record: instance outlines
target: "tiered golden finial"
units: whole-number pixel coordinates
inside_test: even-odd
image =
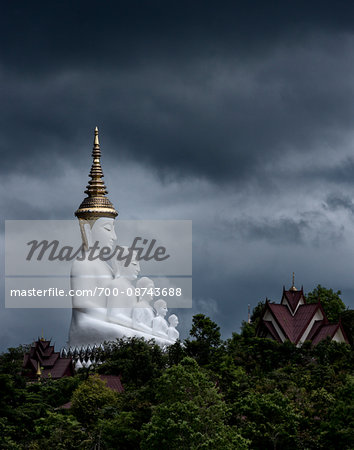
[[[42,374],[39,360],[37,363],[37,370],[36,374],[38,379],[39,382]]]
[[[75,214],[79,219],[94,220],[100,217],[104,217],[115,218],[118,214],[114,207],[108,198],[105,196],[108,192],[102,178],[104,177],[100,161],[101,154],[98,133],[98,128],[96,127],[95,129],[93,150],[92,153],[93,161],[89,175],[91,179],[89,181],[85,192],[87,196],[83,201]]]
[[[296,289],[294,282],[295,282],[295,274],[293,271],[292,278],[292,285],[290,289],[288,290],[293,291],[297,291],[297,287]]]

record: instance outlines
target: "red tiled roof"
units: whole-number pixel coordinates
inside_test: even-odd
[[[298,304],[302,297],[305,303],[305,299],[303,295],[303,291],[302,290],[298,291],[294,291],[288,290],[283,292],[282,302],[284,298],[285,297],[293,313],[295,311]]]
[[[71,358],[60,358],[53,367],[45,368],[42,371],[42,377],[47,378],[50,376],[51,378],[56,379],[61,378],[67,375],[71,372],[71,368],[72,362]]]
[[[29,359],[30,365],[34,370],[37,370],[38,365],[38,361],[35,359],[31,358]],[[29,366],[28,368],[30,368]]]
[[[340,326],[339,324],[327,324],[322,326],[314,337],[312,342],[314,346],[320,342],[320,341],[328,337],[328,336],[332,338]]]
[[[265,336],[268,331],[275,340],[280,341],[280,336],[271,320],[269,321],[264,319],[266,312],[269,311],[273,317],[274,321],[279,327],[286,339],[289,339],[292,343],[298,344],[315,315],[318,310],[322,313],[323,319],[319,320],[315,320],[311,329],[306,337],[306,340],[311,340],[314,346],[329,335],[332,339],[339,327],[343,333],[344,341],[348,343],[348,339],[346,336],[341,324],[329,324],[326,315],[320,302],[313,304],[299,304],[300,300],[307,301],[303,295],[303,288],[299,291],[287,291],[283,287],[283,295],[280,304],[270,303],[267,299],[262,315],[262,319],[257,330],[257,336]],[[286,300],[287,304],[282,303]]]
[[[310,331],[309,336],[308,334],[307,340],[312,340],[318,331],[324,324],[322,320],[318,320],[320,321],[315,321],[314,325],[313,326]]]
[[[51,367],[56,364],[56,362],[60,359],[60,355],[59,352],[56,352],[47,357],[39,358],[43,367]]]
[[[317,304],[310,304],[300,305],[297,310],[293,317],[286,305],[282,305],[271,303],[267,304],[273,315],[275,319],[287,338],[292,342],[297,343],[306,329],[312,318],[320,306]]]
[[[54,352],[54,346],[50,345],[50,341],[39,340],[31,345],[30,352],[24,355],[23,365],[23,369],[27,369],[29,373],[25,373],[28,377],[33,379],[37,377],[38,363],[41,369],[41,377],[46,378],[50,375],[54,379],[60,378],[64,376],[70,376],[74,374],[73,364],[71,358],[61,358],[59,352]]]
[[[122,387],[121,381],[119,376],[111,375],[100,375],[100,378],[101,380],[106,382],[107,387],[117,392],[122,393],[124,390],[123,385]]]
[[[262,322],[263,324],[268,330],[275,340],[276,340],[281,343],[282,342],[280,337],[274,326],[272,322],[264,320]]]

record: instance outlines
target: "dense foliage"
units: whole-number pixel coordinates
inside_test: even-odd
[[[181,449],[352,449],[354,440],[354,356],[352,346],[325,341],[313,348],[309,342],[298,348],[289,342],[282,344],[267,339],[255,338],[246,326],[241,335],[235,333],[229,340],[222,341],[218,325],[200,313],[194,317],[189,339],[163,350],[152,343],[137,339],[121,340],[105,345],[105,363],[87,370],[83,370],[74,377],[29,384],[19,373],[25,347],[10,350],[0,356],[0,422],[1,448],[13,449]],[[107,388],[98,373],[120,375],[125,391],[119,394]],[[72,407],[68,410],[59,407],[71,399]]]

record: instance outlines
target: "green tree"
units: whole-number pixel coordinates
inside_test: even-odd
[[[349,450],[353,448],[354,436],[354,375],[347,375],[344,384],[339,387],[335,401],[333,401],[328,413],[328,420],[322,425],[323,434],[324,448],[339,448],[345,450]]]
[[[160,347],[153,342],[148,342],[141,338],[130,338],[128,339],[120,339],[107,345],[106,352],[106,362],[98,369],[100,373],[120,375],[125,388],[130,386],[134,389],[156,379],[161,375],[166,362],[164,356]]]
[[[256,392],[252,392],[232,406],[238,413],[239,426],[242,431],[242,434],[251,440],[251,448],[263,450],[270,449],[282,448],[286,449],[294,446],[296,441],[296,435],[300,417],[291,404],[290,400],[279,391],[275,390],[274,392],[266,394]]]
[[[193,340],[187,339],[185,341],[186,353],[190,356],[194,357],[201,366],[211,364],[215,355],[220,348],[221,344],[222,344],[220,331],[220,327],[208,317],[203,314],[198,314],[193,317],[192,327],[189,334],[194,338]]]
[[[328,289],[319,285],[310,292],[306,296],[307,303],[317,303],[320,299],[320,301],[328,319],[331,322],[338,322],[342,313],[347,309],[345,305],[340,297],[341,291],[334,292],[332,289]]]
[[[350,344],[353,346],[354,344],[354,310],[345,310],[341,315],[341,319],[343,327]]]
[[[65,415],[55,412],[48,412],[46,416],[35,421],[35,432],[36,438],[32,442],[31,447],[40,449],[45,448],[59,449],[90,448],[92,444],[92,441],[83,428],[81,424],[77,421],[75,417],[71,415]]]
[[[6,449],[18,450],[22,448],[15,442],[16,436],[16,432],[18,431],[14,425],[11,425],[6,417],[1,417],[0,415],[0,428],[1,444],[1,448]]]
[[[253,309],[252,314],[250,318],[250,323],[243,321],[241,327],[241,335],[245,337],[255,337],[257,328],[262,315],[263,310],[265,305],[265,302],[261,301],[259,301],[256,307]]]
[[[22,366],[24,355],[29,349],[30,345],[19,345],[21,346],[8,348],[7,352],[0,353],[0,374],[7,374],[12,376],[17,377],[21,374]]]
[[[117,394],[106,386],[105,382],[100,379],[98,375],[94,375],[89,377],[86,381],[82,382],[74,392],[72,398],[72,404],[71,411],[76,418],[84,425],[91,425],[95,423],[102,413],[103,408],[115,405],[117,404]]]
[[[50,379],[45,380],[41,385],[41,394],[45,400],[47,404],[54,407],[58,407],[69,401],[75,389],[78,387],[81,380],[81,375],[77,375],[73,377],[64,377],[60,379],[56,380]]]
[[[248,449],[248,442],[239,435],[234,428],[227,425],[228,409],[217,389],[192,358],[185,358],[180,364],[166,370],[160,379],[156,381],[156,396],[158,404],[153,410],[150,422],[143,427],[141,447],[148,450],[161,449],[178,449],[182,448],[195,449]]]
[[[112,418],[99,420],[98,427],[100,430],[101,441],[105,448],[114,449],[118,448],[121,450],[134,450],[140,447],[140,431],[141,425],[135,413],[131,411],[119,411]]]

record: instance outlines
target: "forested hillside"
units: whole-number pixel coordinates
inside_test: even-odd
[[[352,346],[325,341],[313,348],[309,342],[297,349],[292,343],[279,344],[274,341],[253,337],[251,327],[244,326],[243,333],[234,335],[226,341],[221,340],[219,327],[207,317],[200,314],[194,317],[189,339],[163,350],[153,344],[138,339],[122,340],[105,345],[103,363],[89,369],[83,369],[76,376],[28,384],[20,372],[25,347],[10,349],[0,356],[0,422],[1,448],[18,449],[195,449],[352,449],[354,440],[354,358]],[[96,374],[109,374],[120,375],[125,391],[121,394],[108,389]],[[72,405],[68,410],[59,407],[71,399]]]

